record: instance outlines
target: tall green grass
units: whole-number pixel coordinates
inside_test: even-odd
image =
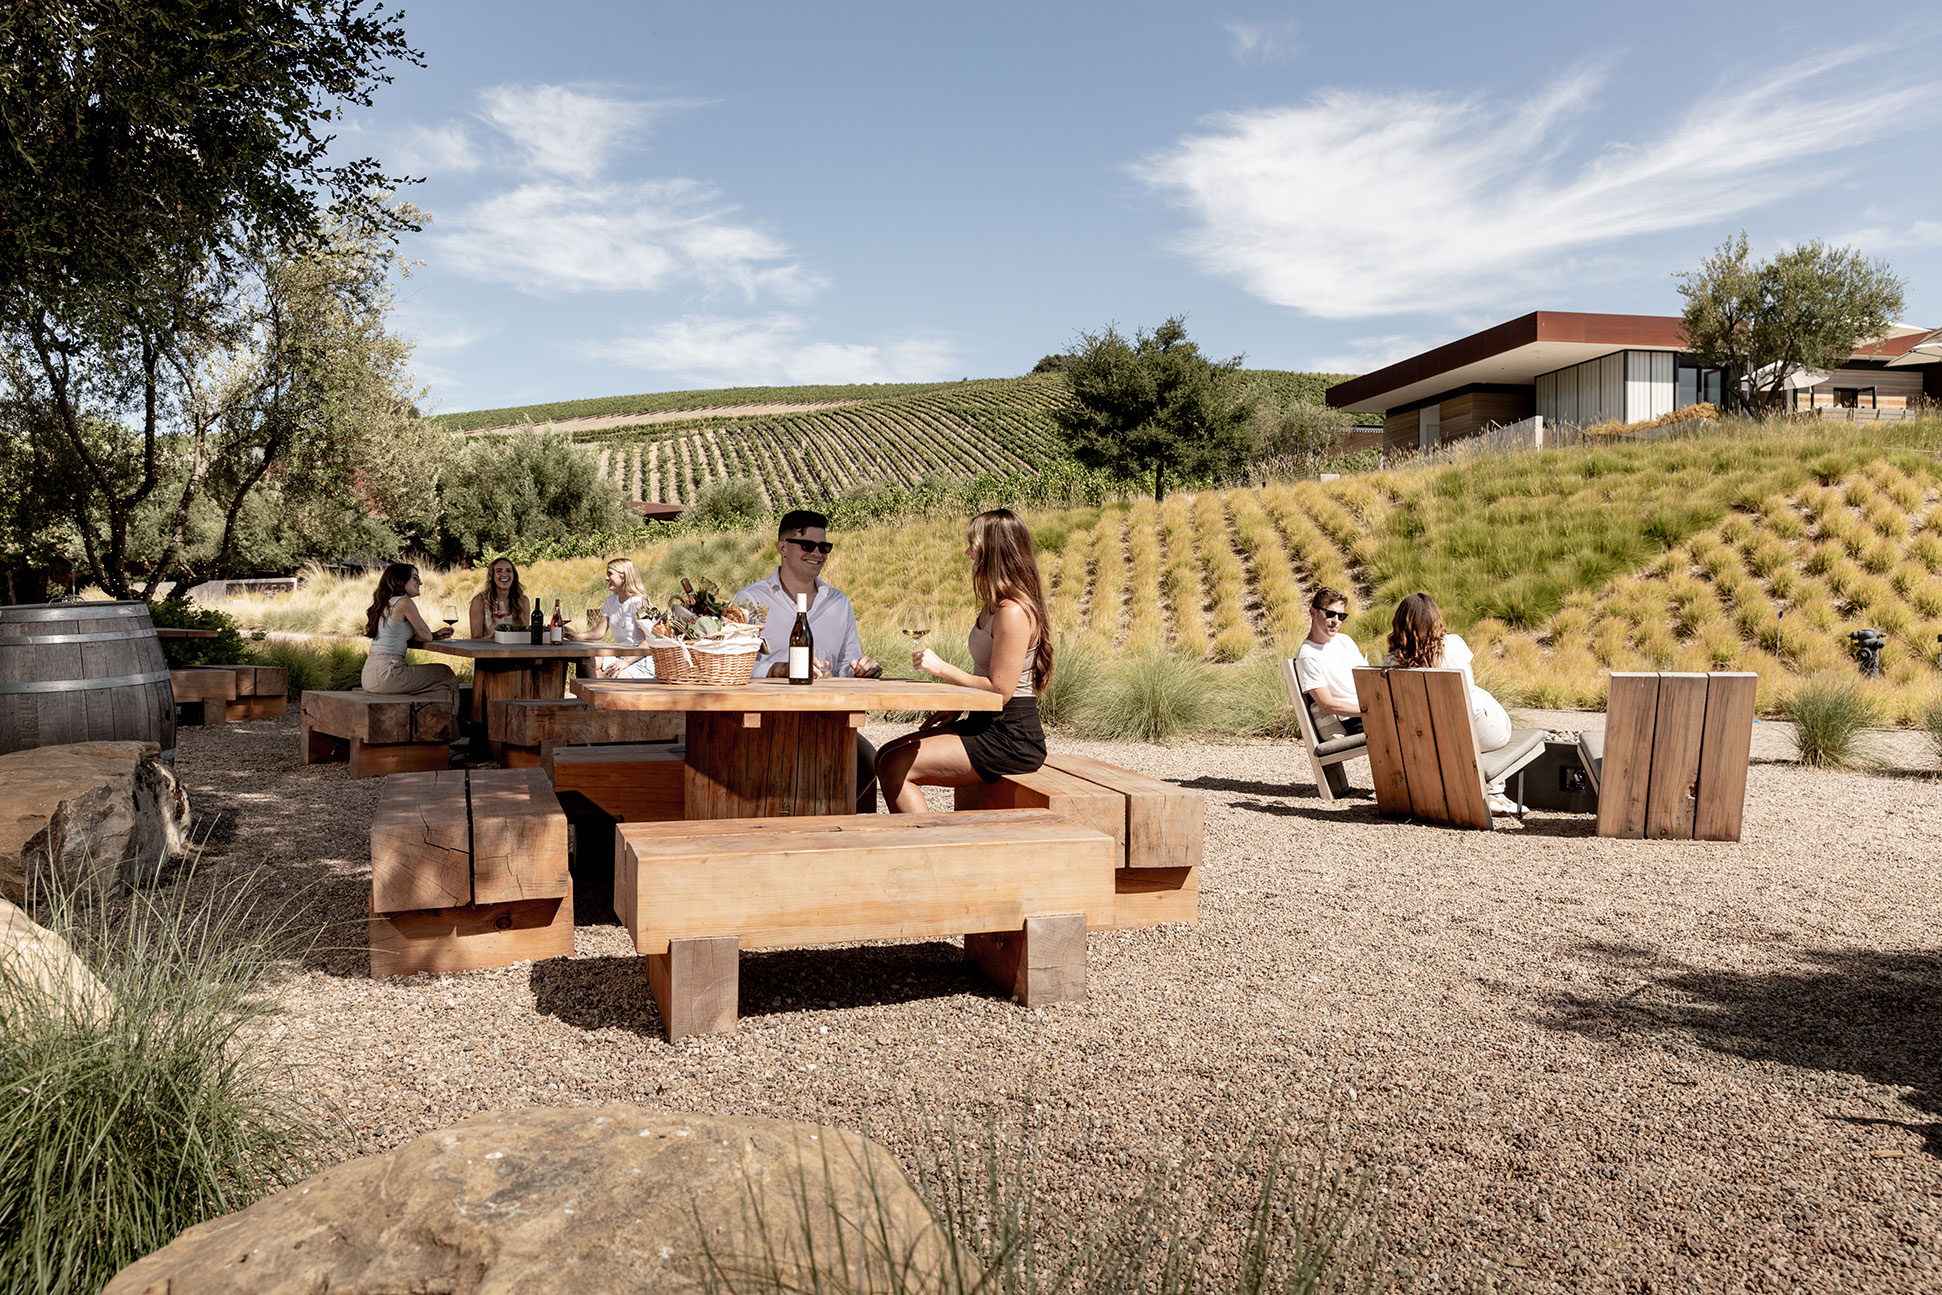
[[[1863,731],[1878,719],[1879,705],[1858,679],[1847,675],[1823,674],[1806,681],[1795,691],[1787,706],[1787,715],[1796,727],[1797,758],[1801,764],[1821,768],[1839,769],[1854,768],[1865,763],[1859,751],[1859,739]]]
[[[1083,1219],[1050,1209],[1039,1196],[1041,1150],[1034,1131],[1008,1134],[995,1128],[973,1138],[948,1125],[920,1131],[915,1186],[928,1207],[933,1232],[920,1238],[878,1174],[866,1164],[847,1174],[827,1165],[820,1182],[803,1175],[784,1207],[764,1206],[751,1190],[745,1201],[742,1247],[729,1248],[697,1229],[705,1295],[1153,1295],[1311,1295],[1405,1291],[1412,1285],[1408,1263],[1392,1250],[1369,1168],[1326,1158],[1297,1166],[1276,1139],[1224,1156],[1203,1189],[1228,1208],[1208,1211],[1212,1222],[1190,1228],[1183,1221],[1179,1181],[1157,1173],[1125,1203]],[[858,1201],[837,1184],[861,1179]]]
[[[292,951],[286,927],[263,931],[237,898],[193,897],[187,877],[162,893],[138,893],[126,902],[64,905],[45,916],[82,956],[114,999],[110,1011],[90,1015],[31,991],[17,965],[0,961],[0,1188],[0,1290],[7,1295],[42,1295],[99,1289],[112,1274],[194,1224],[238,1209],[309,1174],[340,1150],[330,1115],[303,1086],[289,1082],[292,1063],[263,1035],[266,985],[276,960]]]

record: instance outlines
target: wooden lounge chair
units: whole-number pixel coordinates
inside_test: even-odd
[[[1281,666],[1283,678],[1295,709],[1302,738],[1320,798],[1327,804],[1348,792],[1347,777],[1341,766],[1352,759],[1366,757],[1366,734],[1339,734],[1325,738],[1321,736],[1308,699],[1300,689],[1293,659],[1284,659]]]
[[[1619,838],[1736,841],[1740,839],[1757,677],[1754,673],[1613,673],[1610,677],[1606,729],[1580,735],[1580,753],[1598,797],[1598,836]]]
[[[1486,784],[1519,774],[1518,804],[1522,810],[1521,770],[1542,755],[1546,733],[1541,730],[1514,730],[1507,745],[1487,753],[1480,752],[1471,720],[1462,671],[1455,668],[1357,668],[1354,675],[1379,813],[1466,828],[1487,829],[1493,827],[1485,790]]]

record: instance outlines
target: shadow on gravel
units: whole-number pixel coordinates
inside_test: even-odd
[[[964,994],[997,998],[996,990],[965,962],[961,946],[940,941],[745,952],[739,958],[739,1017],[744,1020],[792,1011],[865,1007],[944,998]],[[601,956],[550,960],[533,964],[531,980],[537,1011],[582,1029],[616,1028],[659,1038],[662,1028],[649,988],[643,960],[639,957]]]
[[[1804,966],[1772,973],[1728,973],[1671,961],[1651,949],[1594,942],[1580,947],[1581,954],[1627,970],[1645,983],[1615,999],[1560,994],[1545,1023],[1552,1027],[1606,1040],[1642,1035],[1690,1043],[1727,1056],[1832,1073],[1855,1074],[1880,1084],[1905,1088],[1909,1104],[1942,1117],[1942,950],[1889,953],[1847,950],[1795,950]],[[1929,1153],[1942,1158],[1942,1118],[1910,1128],[1923,1136]],[[1900,1123],[1889,1120],[1854,1119],[1855,1123]]]

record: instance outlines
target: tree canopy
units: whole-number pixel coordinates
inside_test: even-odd
[[[1757,406],[1775,401],[1797,370],[1833,370],[1848,361],[1857,346],[1882,335],[1904,308],[1904,285],[1883,260],[1865,258],[1859,251],[1814,240],[1790,248],[1765,261],[1752,256],[1744,229],[1705,258],[1699,268],[1676,275],[1684,302],[1683,322],[1688,345],[1703,359],[1725,371],[1722,393],[1729,407],[1738,404],[1742,381],[1750,404]]]
[[[1233,473],[1244,464],[1255,442],[1247,399],[1237,374],[1243,358],[1210,361],[1187,336],[1183,316],[1173,316],[1151,332],[1141,330],[1130,340],[1110,326],[1102,333],[1081,333],[1064,373],[1072,399],[1054,415],[1067,448],[1082,465],[1130,476],[1152,476],[1156,501],[1164,498],[1168,475],[1190,477]]]

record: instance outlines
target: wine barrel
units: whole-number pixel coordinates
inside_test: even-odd
[[[166,759],[174,759],[175,709],[169,672],[145,602],[135,601],[0,606],[0,753],[44,746],[103,740],[140,740],[157,742]]]

